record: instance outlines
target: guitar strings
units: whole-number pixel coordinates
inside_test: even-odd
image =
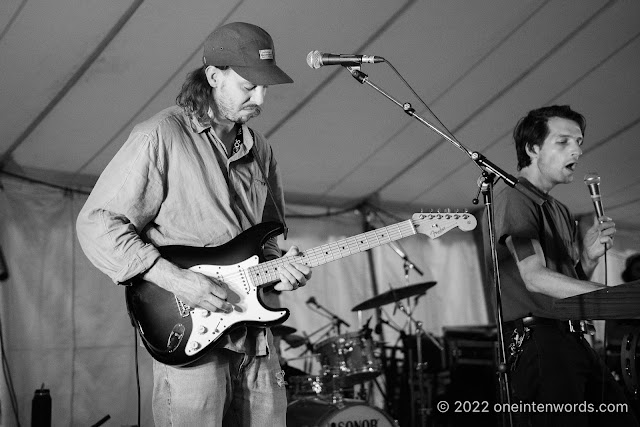
[[[354,236],[343,239],[305,251],[301,257],[301,264],[313,267],[379,246],[411,235],[415,235],[416,231],[410,219],[402,222]],[[252,284],[255,288],[278,280],[278,269],[288,262],[290,257],[283,257],[247,268]],[[233,273],[229,277],[235,277],[244,273]]]

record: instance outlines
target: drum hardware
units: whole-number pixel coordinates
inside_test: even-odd
[[[396,302],[398,309],[406,315],[409,320],[409,329],[411,332],[411,326],[415,325],[416,334],[409,334],[415,338],[417,353],[417,358],[415,372],[415,376],[413,369],[413,356],[412,352],[408,351],[409,367],[409,379],[410,389],[413,395],[415,381],[418,383],[418,394],[419,404],[418,411],[420,418],[420,425],[427,426],[427,418],[431,413],[430,403],[427,398],[424,387],[423,371],[427,367],[423,362],[422,342],[422,338],[425,337],[431,341],[441,352],[443,348],[437,340],[430,334],[424,330],[422,322],[415,320],[412,315],[412,311],[406,309],[401,302]],[[415,421],[413,415],[415,412],[414,402],[417,400],[412,395],[412,426]]]
[[[286,351],[304,346],[303,350],[299,355],[299,357],[303,357],[306,353],[310,353],[312,356],[316,356],[314,353],[314,346],[310,338],[325,330],[325,333],[319,338],[321,339],[326,336],[331,336],[333,330],[339,330],[339,323],[332,318],[332,321],[321,326],[310,334],[302,333],[303,336],[298,336],[296,335],[284,340],[289,346],[284,350]],[[305,364],[304,368],[305,372],[310,370],[310,365],[311,360],[309,358],[305,358]],[[313,300],[313,304],[317,304],[314,297]],[[308,361],[309,365],[306,365]]]
[[[405,351],[409,365],[408,369],[411,394],[411,424],[416,425],[415,415],[416,411],[416,402],[419,406],[417,410],[422,427],[427,424],[427,419],[431,411],[424,387],[423,374],[427,367],[422,354],[422,343],[423,337],[429,340],[440,351],[444,350],[442,346],[433,336],[423,329],[422,322],[415,320],[412,314],[419,298],[426,294],[426,291],[435,285],[435,280],[406,286],[401,288],[393,288],[362,303],[355,306],[351,311],[356,311],[380,307],[384,305],[394,303],[394,312],[399,309],[408,319],[408,334],[400,330],[401,337],[411,337],[415,340],[417,351],[417,360],[413,361],[413,355],[411,351]],[[412,309],[410,299],[406,307],[400,300],[415,297]],[[408,280],[409,269],[405,262],[405,276]],[[387,320],[379,319],[381,323],[391,326]],[[418,396],[415,396],[415,384],[418,385]]]
[[[381,372],[380,362],[374,353],[374,346],[370,335],[363,331],[344,334],[328,338],[316,344],[313,349],[319,356],[320,363],[325,373],[333,376],[335,382],[342,386],[349,386],[376,378]]]
[[[624,383],[634,399],[638,399],[639,395],[639,391],[637,363],[638,363],[636,352],[638,348],[639,329],[635,331],[625,333],[622,340],[620,354],[621,372]]]
[[[318,303],[314,297],[312,297],[307,300],[306,304],[314,311],[318,314],[331,320],[331,324],[336,334],[340,335],[340,329],[341,325],[348,327],[351,325],[345,321],[334,313],[329,310],[325,307]]]

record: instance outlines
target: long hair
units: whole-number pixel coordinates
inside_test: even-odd
[[[530,111],[525,117],[521,118],[514,129],[513,136],[515,142],[517,157],[517,171],[531,164],[531,159],[526,150],[527,146],[531,149],[536,145],[541,146],[549,133],[548,120],[553,117],[561,118],[573,121],[578,124],[583,134],[586,127],[586,120],[584,116],[573,110],[567,105],[555,105],[544,107]]]
[[[196,118],[201,123],[205,123],[209,122],[208,111],[213,102],[213,98],[212,89],[207,79],[205,72],[205,67],[199,67],[188,74],[176,99],[176,103],[181,107],[189,114]]]

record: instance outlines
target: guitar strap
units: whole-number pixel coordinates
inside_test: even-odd
[[[287,239],[288,229],[283,214],[280,210],[275,198],[267,176],[265,172],[264,166],[256,148],[257,142],[254,131],[248,127],[254,142],[254,144],[251,151],[257,162],[259,168],[261,172],[263,178],[266,184],[269,195],[276,210],[279,220],[283,224],[284,228],[283,237],[285,241]]]

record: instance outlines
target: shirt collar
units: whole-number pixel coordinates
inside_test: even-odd
[[[206,125],[201,124],[195,116],[191,115],[189,115],[192,130],[197,133],[201,133],[207,130],[211,127],[210,123],[204,124]]]
[[[242,124],[243,143],[246,148],[245,154],[251,151],[252,148],[255,144],[253,133],[249,131],[247,124]],[[205,124],[200,123],[194,115],[190,115],[190,119],[191,125],[193,131],[200,134],[210,129],[211,125],[209,122]]]

